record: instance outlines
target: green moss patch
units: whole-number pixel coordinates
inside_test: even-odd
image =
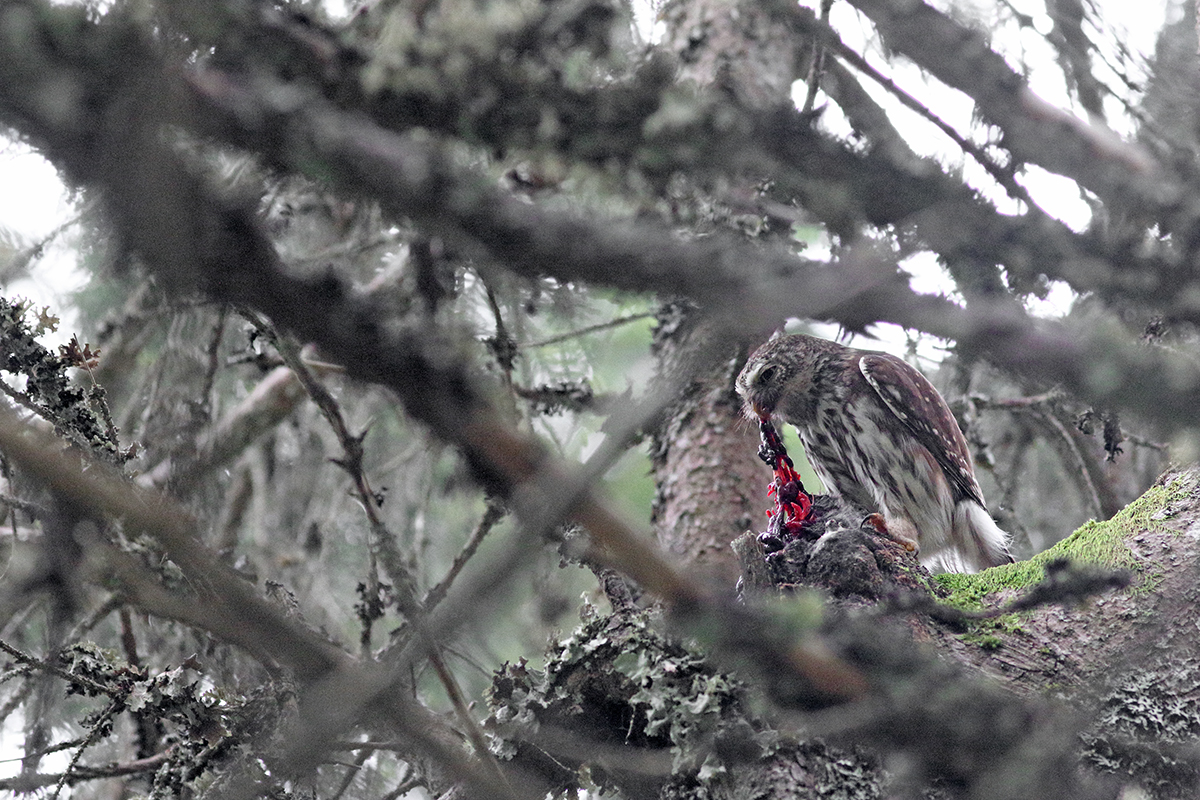
[[[943,602],[962,608],[977,609],[983,606],[985,598],[1003,590],[1026,588],[1045,578],[1045,565],[1053,560],[1062,558],[1109,567],[1128,569],[1138,576],[1131,591],[1147,592],[1153,590],[1161,579],[1161,574],[1147,574],[1146,564],[1136,556],[1126,543],[1132,534],[1162,532],[1168,530],[1166,522],[1173,514],[1172,507],[1196,489],[1198,477],[1192,472],[1182,472],[1152,487],[1110,519],[1102,522],[1090,521],[1053,547],[1023,562],[995,567],[976,574],[944,573],[933,577],[952,594]]]

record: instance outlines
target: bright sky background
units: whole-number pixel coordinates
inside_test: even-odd
[[[32,246],[75,216],[77,212],[55,168],[47,161],[25,145],[2,140],[0,147],[0,242],[23,249]],[[6,297],[24,296],[38,305],[47,305],[64,320],[58,331],[41,338],[49,346],[66,343],[73,333],[69,293],[83,285],[85,275],[77,266],[75,252],[59,236],[33,266],[28,277],[14,281],[2,289]],[[0,254],[6,254],[9,248],[3,247]]]
[[[872,65],[914,96],[966,138],[978,142],[970,97],[924,77],[920,70],[900,57],[886,62],[877,43],[869,46],[870,24],[849,3],[834,2],[829,21],[850,47],[863,54]],[[918,153],[961,168],[965,181],[982,189],[1002,213],[1019,213],[1019,205],[998,187],[982,167],[969,157],[963,162],[960,148],[937,127],[903,105],[869,77],[859,75],[862,85],[885,110],[892,121]],[[1026,64],[1034,65],[1028,76],[1032,89],[1046,101],[1083,116],[1083,112],[1073,107],[1061,70],[1055,63],[1053,50],[1040,34],[1053,28],[1043,0],[1006,0],[1012,8],[1031,17],[1036,30],[1008,39],[997,37],[992,43],[1018,72],[1023,70],[1017,59],[1023,54]],[[1158,33],[1166,21],[1179,19],[1181,0],[1096,0],[1102,23],[1134,53],[1152,55]],[[1092,212],[1072,180],[1029,165],[1017,179],[1044,211],[1078,232],[1086,229]],[[954,286],[932,253],[922,252],[903,264],[912,275],[911,285],[916,292],[953,294]],[[908,341],[904,330],[884,323],[871,328],[877,339],[856,338],[854,345],[906,355]],[[1046,299],[1030,298],[1027,304],[1032,314],[1056,317],[1069,309],[1075,295],[1065,283],[1054,282]],[[970,9],[983,9],[978,15],[985,15],[997,6],[995,0],[930,0],[936,7],[961,10],[966,16],[975,16]],[[818,94],[817,107],[825,106],[820,122],[835,133],[846,135],[851,130],[837,107]],[[1122,107],[1112,98],[1106,98],[1107,121],[1118,133],[1127,136],[1133,131]],[[936,362],[942,358],[941,342],[924,336],[917,353],[923,361]],[[1096,73],[1103,82],[1116,86],[1120,83],[1096,60]],[[832,338],[838,334],[838,326],[822,324],[814,332]],[[793,94],[798,104],[803,103],[806,87],[797,82]],[[1107,37],[1090,30],[1102,48]],[[803,4],[815,7],[816,1]]]

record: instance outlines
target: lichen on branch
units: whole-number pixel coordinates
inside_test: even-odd
[[[53,424],[55,433],[110,464],[122,464],[134,454],[130,451],[122,451],[107,409],[103,388],[95,383],[89,388],[80,387],[68,372],[72,367],[90,371],[101,354],[86,344],[80,345],[76,336],[56,353],[39,342],[37,336],[56,329],[59,320],[45,308],[36,312],[29,302],[0,297],[0,370],[25,380],[23,390],[4,382],[0,389],[17,403]]]

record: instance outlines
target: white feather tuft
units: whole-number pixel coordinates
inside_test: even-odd
[[[952,523],[954,540],[957,544],[958,570],[974,572],[994,566],[1013,562],[1009,550],[1009,535],[999,527],[984,508],[974,500],[964,499],[955,504]],[[945,558],[952,554],[944,554],[943,562],[947,568],[952,568]]]

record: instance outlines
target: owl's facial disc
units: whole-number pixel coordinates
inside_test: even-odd
[[[762,421],[769,421],[778,401],[779,385],[783,370],[779,365],[765,362],[755,365],[742,373],[737,382],[737,388],[745,402],[747,416]]]

